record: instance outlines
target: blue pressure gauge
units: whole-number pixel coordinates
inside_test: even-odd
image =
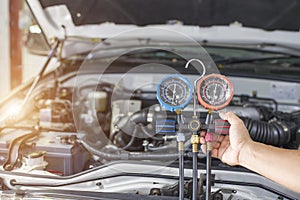
[[[173,111],[184,109],[188,104],[191,100],[193,96],[193,87],[190,81],[186,78],[180,75],[175,74],[177,75],[172,75],[168,76],[161,80],[162,81],[158,84],[157,91],[157,95],[156,95],[159,102],[166,110]]]

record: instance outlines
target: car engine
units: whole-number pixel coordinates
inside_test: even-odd
[[[6,125],[1,127],[0,145],[1,161],[4,171],[1,176],[3,182],[2,187],[11,189],[56,188],[68,189],[81,188],[86,191],[90,190],[107,192],[112,191],[149,195],[170,196],[178,196],[177,164],[177,157],[176,134],[179,129],[185,134],[184,148],[186,170],[185,191],[185,197],[191,198],[191,167],[192,153],[191,144],[189,140],[192,134],[189,128],[189,123],[193,118],[194,108],[192,104],[188,104],[181,114],[179,119],[175,112],[165,110],[157,101],[156,92],[157,83],[165,75],[161,74],[148,74],[144,76],[134,73],[130,73],[125,76],[118,74],[103,74],[100,80],[98,74],[88,73],[78,74],[72,73],[45,84],[41,83],[32,97],[32,107],[26,109],[31,111],[17,123],[12,119],[8,119]],[[223,111],[232,111],[242,118],[253,140],[267,144],[290,149],[298,149],[300,141],[300,118],[299,105],[291,105],[281,104],[275,99],[240,93],[236,90],[232,100]],[[280,186],[258,175],[251,173],[242,167],[233,167],[235,172],[227,171],[229,167],[217,160],[213,160],[213,199],[237,199],[247,197],[254,199],[261,197],[295,199],[292,195],[280,191]],[[206,156],[199,151],[199,194],[203,193],[205,174],[203,160]],[[197,117],[201,123],[205,123],[208,111],[201,106],[196,104]],[[233,83],[240,82],[240,78],[230,77]],[[198,77],[191,75],[186,76],[193,80]],[[13,176],[7,172],[20,172]],[[239,177],[247,181],[243,184]],[[221,181],[220,176],[228,181]],[[21,101],[16,98],[14,102]],[[158,170],[158,174],[153,173]]]

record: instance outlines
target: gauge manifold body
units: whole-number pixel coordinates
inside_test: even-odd
[[[162,81],[158,84],[157,91],[157,98],[162,107],[163,107],[167,110],[172,111],[181,110],[185,108],[191,100],[193,96],[193,87],[190,81],[186,78],[180,75],[175,74],[177,75],[172,75],[168,76],[161,80]]]
[[[199,82],[197,86],[198,101],[204,108],[212,110],[219,110],[225,107],[229,104],[233,97],[234,92],[232,84],[229,79],[222,75],[218,74],[211,74],[203,77]]]

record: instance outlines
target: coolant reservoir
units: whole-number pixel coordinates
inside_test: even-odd
[[[98,112],[104,112],[106,111],[107,103],[107,93],[105,92],[99,91],[95,91],[97,92],[91,92],[88,94],[88,98],[90,109],[91,109]]]

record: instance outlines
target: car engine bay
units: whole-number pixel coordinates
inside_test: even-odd
[[[187,199],[192,197],[192,149],[190,139],[192,132],[189,127],[196,110],[200,124],[204,124],[208,113],[204,107],[190,103],[182,110],[180,117],[174,112],[168,111],[161,106],[157,100],[156,93],[157,84],[167,74],[155,73],[143,73],[134,71],[123,74],[106,72],[101,75],[90,71],[81,71],[69,73],[57,77],[57,71],[47,76],[37,87],[30,100],[32,106],[25,109],[30,111],[17,123],[11,118],[6,121],[6,125],[1,127],[0,145],[1,161],[4,171],[0,173],[3,188],[23,190],[49,189],[109,192],[115,192],[172,197],[178,196],[178,159],[176,135],[179,129],[185,134],[184,147],[185,168],[184,195]],[[260,91],[248,85],[249,89],[241,86],[251,82],[261,85],[264,84],[280,86],[280,81],[265,82],[265,80],[236,77],[229,77],[234,86],[235,94],[227,107],[222,111],[232,111],[242,118],[253,140],[278,147],[290,149],[298,149],[300,141],[300,119],[299,104],[281,103],[274,98],[259,97]],[[297,195],[273,182],[267,179],[241,167],[231,167],[213,158],[212,163],[212,199],[237,199],[246,197],[250,199],[269,198],[296,199]],[[199,169],[198,190],[200,197],[204,199],[205,177],[205,155],[200,150],[197,156]],[[193,81],[197,80],[198,76],[188,74],[184,76]],[[13,103],[22,101],[20,99],[13,99]]]
[[[34,63],[27,63],[27,57],[22,59],[24,66],[17,64],[16,69],[26,67],[32,79],[22,83],[0,102],[0,198],[12,200],[56,199],[85,200],[95,199],[204,200],[275,200],[300,200],[299,186],[295,180],[300,178],[297,167],[300,161],[296,158],[300,149],[300,57],[299,26],[295,19],[299,16],[299,3],[278,1],[252,1],[244,4],[239,1],[144,1],[56,0],[26,0],[20,9],[18,28],[22,26],[24,45],[22,54],[28,54]],[[229,113],[234,118],[237,114],[239,124],[232,123]],[[245,141],[228,135],[240,133]],[[13,84],[15,75],[11,70],[10,77]],[[256,150],[260,152],[260,160],[254,154]],[[227,118],[220,117],[229,111]],[[15,15],[10,6],[7,10]],[[38,57],[42,63],[35,63]],[[27,79],[24,74],[20,81]]]

